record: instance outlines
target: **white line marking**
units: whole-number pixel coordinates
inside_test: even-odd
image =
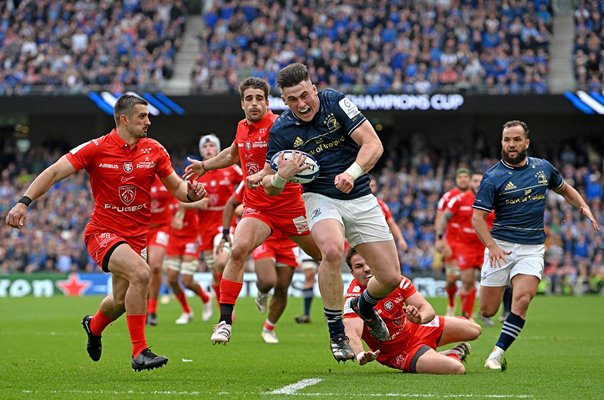
[[[313,385],[317,384],[322,381],[322,379],[316,378],[312,378],[308,379],[304,379],[297,382],[283,387],[267,393],[268,394],[277,394],[294,395],[297,391]]]
[[[494,399],[503,398],[517,398],[522,399],[533,398],[533,395],[507,395],[495,394],[491,395],[477,394],[454,394],[448,395],[436,394],[406,393],[300,393],[294,392],[292,393],[278,393],[281,394],[285,394],[295,396],[304,396],[313,397],[328,396],[339,397],[337,396],[346,397],[386,397],[409,398],[496,398]],[[273,392],[269,392],[266,394],[278,394]]]

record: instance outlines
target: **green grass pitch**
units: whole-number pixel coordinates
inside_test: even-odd
[[[301,397],[326,399],[399,398],[445,398],[604,399],[604,347],[602,343],[604,328],[604,297],[540,297],[535,299],[529,311],[527,325],[508,353],[508,370],[502,373],[484,370],[483,363],[499,334],[500,323],[494,328],[484,328],[482,336],[474,343],[465,376],[443,376],[404,374],[375,363],[362,367],[354,363],[336,364],[328,348],[328,334],[322,318],[320,298],[313,305],[313,324],[297,326],[292,319],[301,309],[301,299],[292,299],[276,330],[281,342],[277,345],[264,344],[259,335],[264,316],[256,311],[251,298],[239,299],[232,339],[227,346],[212,346],[209,339],[215,317],[208,323],[196,318],[190,325],[178,326],[173,323],[180,313],[177,302],[159,306],[160,326],[147,329],[147,338],[152,350],[169,358],[169,364],[161,369],[136,373],[130,368],[130,345],[124,317],[104,331],[102,359],[97,363],[91,362],[85,351],[85,335],[80,323],[82,315],[95,312],[100,297],[36,299],[30,297],[17,299],[0,298],[0,399],[100,399],[125,398],[275,399]],[[437,299],[432,302],[438,311],[444,311],[444,299]],[[202,309],[196,299],[189,299],[199,317]],[[297,383],[304,388],[285,387]]]

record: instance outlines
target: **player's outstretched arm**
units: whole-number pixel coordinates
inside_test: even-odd
[[[593,229],[597,231],[600,231],[599,225],[585,201],[575,188],[565,182],[564,182],[560,188],[554,189],[555,192],[563,196],[566,201],[574,207],[578,209],[580,213],[586,217],[591,221]]]
[[[365,351],[361,341],[361,337],[364,325],[363,319],[356,317],[351,318],[344,318],[345,332],[349,339],[349,343],[356,356],[357,360],[361,366],[367,363],[375,360],[379,354],[379,349],[375,352],[369,351]]]
[[[431,304],[418,292],[416,292],[405,300],[406,305],[405,310],[407,318],[412,322],[418,324],[422,324],[427,323],[431,321],[435,318],[435,312]]]
[[[25,224],[27,208],[31,202],[44,194],[56,183],[75,173],[76,170],[66,156],[62,156],[59,160],[39,174],[26,191],[24,195],[14,207],[10,210],[5,219],[5,223],[11,227],[19,229],[23,228]]]

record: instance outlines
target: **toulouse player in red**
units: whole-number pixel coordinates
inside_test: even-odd
[[[73,149],[41,173],[32,183],[23,196],[7,215],[5,224],[20,229],[25,226],[27,207],[46,192],[56,183],[83,168],[88,172],[94,200],[94,210],[83,236],[90,254],[103,271],[112,273],[112,293],[104,298],[95,316],[84,316],[82,323],[88,337],[87,350],[92,361],[99,361],[102,352],[101,334],[108,325],[125,313],[132,344],[132,368],[137,371],[162,367],[169,360],[150,351],[146,341],[145,328],[147,298],[150,276],[150,268],[146,261],[146,247],[150,221],[151,185],[157,175],[169,191],[180,201],[191,202],[200,200],[206,195],[202,183],[183,181],[173,170],[168,153],[160,143],[147,137],[147,131],[150,125],[148,103],[136,95],[121,95],[114,107],[115,129],[103,136],[89,141]]]
[[[147,251],[148,263],[151,269],[151,274],[149,292],[147,304],[147,325],[156,326],[158,322],[157,313],[157,305],[162,279],[163,264],[167,246],[169,241],[169,234],[171,221],[178,202],[170,192],[166,188],[157,176],[151,187],[151,219],[150,228],[147,238]]]
[[[402,277],[399,286],[385,298],[380,300],[375,308],[386,324],[391,336],[391,340],[380,342],[372,336],[362,320],[353,310],[350,305],[351,300],[361,295],[372,275],[371,269],[363,257],[352,248],[348,254],[346,260],[354,278],[347,291],[344,312],[344,322],[351,346],[360,365],[376,360],[381,364],[407,372],[443,374],[465,374],[465,368],[462,362],[472,349],[468,343],[461,343],[449,350],[437,353],[436,348],[450,343],[473,340],[480,335],[481,329],[479,325],[465,318],[436,316],[433,308],[415,288],[412,282],[407,277]],[[369,347],[369,351],[364,350],[361,339],[365,341]]]
[[[439,226],[437,228],[437,235],[442,235],[449,221],[455,219],[459,224],[456,254],[456,259],[460,272],[462,285],[460,293],[462,316],[472,319],[476,296],[476,277],[483,265],[485,245],[480,241],[472,224],[473,206],[483,175],[479,172],[471,175],[470,190],[456,195],[448,202]],[[488,214],[487,223],[490,231],[496,215],[492,212]],[[481,320],[488,326],[493,326],[492,319],[481,316]]]
[[[459,222],[456,217],[448,221],[445,235],[437,235],[435,246],[436,249],[443,254],[446,274],[446,290],[448,297],[448,302],[446,316],[454,316],[456,307],[455,302],[455,297],[457,290],[457,280],[459,277],[459,269],[456,263],[456,247],[459,228]],[[466,168],[458,168],[455,173],[455,183],[456,187],[445,193],[438,202],[437,211],[435,219],[435,231],[437,231],[447,205],[451,198],[469,189],[470,171]]]
[[[320,252],[310,236],[300,184],[287,184],[282,194],[278,196],[270,196],[261,188],[249,188],[244,195],[244,214],[235,231],[232,250],[220,284],[220,319],[211,337],[212,343],[226,343],[230,340],[232,329],[232,314],[236,300],[242,288],[244,266],[247,259],[254,249],[266,240],[272,233],[274,229],[280,230],[305,249],[308,254],[320,258]],[[264,169],[269,131],[277,117],[268,108],[269,84],[261,79],[253,77],[245,79],[240,86],[241,105],[246,117],[238,123],[236,137],[231,146],[209,160],[200,161],[189,159],[191,163],[185,170],[185,178],[201,177],[208,171],[223,168],[241,162],[244,176],[251,183],[259,183],[263,175],[257,174]],[[254,174],[256,179],[250,179]]]
[[[172,220],[169,243],[167,249],[167,257],[164,263],[167,271],[168,282],[181,306],[183,311],[181,316],[174,322],[179,325],[187,324],[192,321],[194,314],[187,301],[185,292],[182,288],[179,279],[179,275],[183,285],[197,295],[203,303],[202,320],[205,321],[209,320],[212,314],[212,305],[210,296],[193,277],[198,268],[200,251],[198,229],[198,218],[197,209],[207,206],[207,196],[202,201],[191,204],[181,203]]]
[[[197,180],[203,183],[207,191],[208,207],[198,210],[199,216],[199,231],[201,238],[201,249],[208,267],[212,273],[212,286],[219,302],[219,283],[221,279],[222,271],[215,268],[214,245],[214,238],[222,232],[223,220],[222,222],[223,211],[228,200],[234,192],[236,187],[242,180],[242,173],[241,168],[237,165],[231,165],[225,168],[208,171]],[[213,134],[208,134],[201,137],[199,143],[199,151],[203,160],[207,160],[216,156],[221,150],[221,144],[219,138]],[[229,230],[229,225],[226,225],[226,229]]]

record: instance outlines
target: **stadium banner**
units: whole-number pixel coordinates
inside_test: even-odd
[[[387,112],[408,112],[440,114],[444,113],[482,115],[515,113],[548,115],[559,114],[571,115],[592,114],[601,114],[604,109],[604,98],[598,94],[578,92],[569,92],[558,95],[474,95],[455,93],[411,94],[351,94],[347,95],[362,111]],[[90,92],[86,95],[60,96],[0,96],[0,108],[2,114],[45,115],[111,115],[119,93],[101,92]],[[241,116],[240,96],[231,94],[215,95],[167,96],[160,92],[135,93],[149,102],[152,115],[175,118],[187,115],[212,116],[220,115]],[[269,97],[270,108],[279,112],[286,108],[280,97],[276,95]]]
[[[111,292],[111,275],[102,273],[88,273],[48,274],[42,273],[40,274],[12,274],[0,276],[0,298],[10,297],[15,298],[29,296],[41,298],[56,296],[88,296],[93,295],[104,296]],[[417,277],[412,280],[421,294],[427,297],[440,297],[445,296],[445,280],[430,277]],[[255,273],[245,273],[240,297],[255,296],[257,292]],[[304,281],[304,273],[295,273],[288,294],[293,297],[302,297],[302,292]],[[209,291],[212,275],[207,273],[195,273],[194,278],[205,289]],[[352,280],[352,274],[343,274],[344,288],[346,289]],[[192,298],[196,295],[192,292],[187,290],[187,295]],[[318,296],[319,291],[318,284],[315,284],[315,292]]]

